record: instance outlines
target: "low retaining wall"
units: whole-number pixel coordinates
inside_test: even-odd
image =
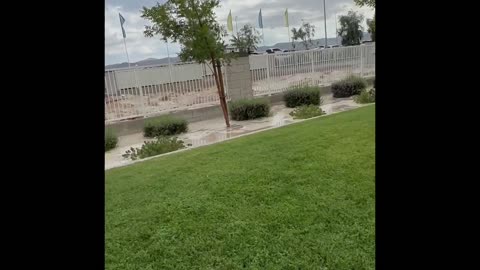
[[[154,116],[146,118],[141,118],[132,120],[128,120],[114,123],[106,125],[106,128],[110,129],[114,132],[119,136],[129,135],[132,134],[142,132],[145,121],[145,119],[157,118],[164,115],[169,115],[182,118],[188,121],[189,123],[206,120],[219,117],[223,117],[222,111],[219,104],[211,106],[199,108],[184,110],[161,114]],[[280,104],[284,103],[283,98],[284,93],[279,93],[269,96],[265,96],[263,97],[269,99],[272,104]],[[326,86],[321,88],[321,96],[327,95],[331,93],[331,86]],[[370,78],[366,80],[372,85],[373,79],[374,78]]]
[[[199,108],[184,110],[161,114],[153,116],[146,118],[141,118],[130,120],[128,120],[112,123],[105,126],[107,130],[108,129],[112,130],[118,136],[122,136],[142,132],[144,124],[146,119],[152,119],[160,117],[166,115],[170,115],[176,117],[182,118],[190,122],[194,122],[201,121],[223,116],[222,111],[219,105],[215,105],[211,106]]]

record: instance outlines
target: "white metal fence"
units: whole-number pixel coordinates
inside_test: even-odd
[[[349,75],[353,74],[365,77],[375,76],[375,44],[346,47],[342,47],[318,50],[301,51],[276,54],[260,55],[251,55],[249,60],[252,77],[253,96],[267,95],[282,92],[291,87],[302,85],[328,85],[335,81],[342,79]]]
[[[212,69],[209,65],[190,62],[155,66],[125,68],[105,71],[105,122],[107,123],[181,109],[206,106],[219,104],[219,98]],[[304,51],[264,55],[250,55],[249,60],[252,80],[253,96],[267,95],[282,92],[293,86],[306,85],[328,85],[349,75],[354,74],[366,77],[375,75],[375,44],[368,45]],[[228,83],[224,68],[222,68],[223,80],[228,100]]]
[[[137,67],[109,70],[105,70],[105,119],[106,123],[127,119],[151,115],[161,112],[165,112],[178,109],[218,104],[219,100],[212,67],[206,64],[201,64],[193,63],[181,63],[169,65],[162,65],[143,67]],[[226,78],[224,69],[222,70],[224,85],[226,86]],[[225,87],[228,97],[227,87]]]

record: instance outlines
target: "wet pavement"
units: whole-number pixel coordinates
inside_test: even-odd
[[[223,117],[192,123],[189,124],[189,132],[179,135],[178,138],[184,141],[188,149],[211,144],[269,129],[284,126],[293,123],[306,120],[295,120],[288,114],[294,109],[288,108],[281,104],[271,106],[271,116],[259,119],[246,121],[230,121],[231,127],[226,129]],[[144,141],[151,141],[156,139],[148,139],[144,138],[142,132],[130,135],[119,137],[119,142],[117,148],[105,153],[105,170],[126,165],[133,163],[133,161],[122,157],[126,150],[133,148],[140,148]],[[364,105],[355,103],[352,98],[347,98],[337,99],[329,95],[322,97],[323,101],[321,108],[325,111],[327,115],[360,107]]]

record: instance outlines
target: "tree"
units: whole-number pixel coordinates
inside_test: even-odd
[[[235,47],[239,49],[240,54],[248,54],[256,50],[257,49],[257,45],[260,41],[260,33],[256,30],[255,30],[251,24],[246,24],[240,30],[237,34],[237,36],[234,35],[231,40],[230,40]]]
[[[371,40],[374,41],[375,41],[375,14],[373,19],[367,19],[368,31],[371,37]]]
[[[375,0],[354,0],[355,4],[361,7],[364,6],[368,6],[374,8],[375,8]]]
[[[295,44],[296,40],[301,39],[299,40],[304,40],[305,38],[306,33],[304,32],[302,28],[299,28],[298,31],[295,27],[291,30],[292,32],[292,46],[295,50]]]
[[[373,19],[368,19],[367,22],[368,27],[368,32],[370,33],[372,41],[375,41],[375,13]],[[372,8],[375,9],[375,0],[354,0],[355,4],[361,7],[363,6],[367,6]]]
[[[150,8],[143,7],[142,13],[141,17],[146,19],[154,24],[151,26],[146,26],[144,33],[146,37],[152,37],[155,35],[161,35],[163,40],[170,39],[183,45],[181,51],[178,55],[182,61],[196,61],[200,63],[205,63],[210,62],[213,67],[213,72],[220,100],[220,104],[224,115],[226,126],[230,126],[223,82],[223,76],[221,70],[222,63],[228,62],[230,57],[225,51],[225,45],[222,38],[228,35],[226,30],[217,23],[214,11],[215,8],[219,7],[219,0],[167,0],[165,3],[156,5]]]
[[[340,16],[340,29],[338,30],[338,34],[342,39],[342,45],[345,46],[360,45],[363,35],[363,27],[360,25],[363,20],[363,16],[358,14],[353,11],[348,11],[348,15]]]
[[[309,45],[314,46],[314,42],[313,44],[312,39],[314,37],[315,33],[315,26],[309,23],[303,23],[301,27],[297,30],[298,29],[294,28],[291,30],[293,35],[292,40],[292,45],[294,49],[295,47],[295,41],[299,39],[300,39],[307,50],[309,49]]]

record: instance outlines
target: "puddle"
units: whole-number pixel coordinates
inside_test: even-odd
[[[337,106],[333,106],[332,109],[334,111],[343,111],[348,110],[356,107],[348,105],[339,105]]]
[[[235,137],[251,132],[252,131],[246,130],[230,130],[232,131],[217,132],[213,132],[206,135],[193,137],[189,138],[182,139],[188,146],[189,147],[196,147],[211,144],[229,139]]]

